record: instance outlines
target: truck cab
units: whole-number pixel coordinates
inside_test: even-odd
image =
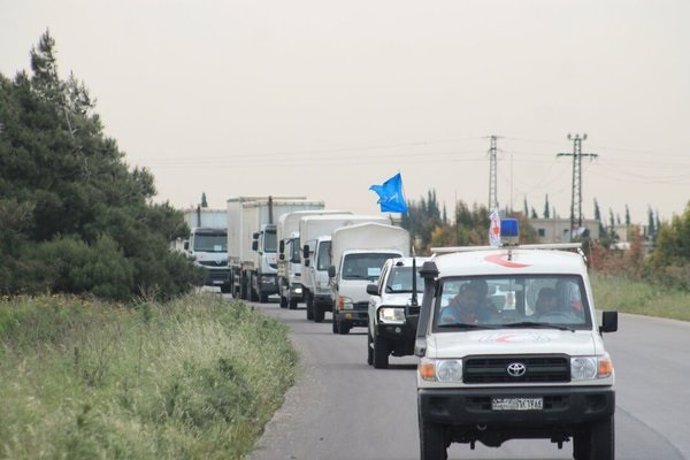
[[[191,229],[189,240],[184,243],[184,248],[187,255],[192,259],[194,264],[203,269],[205,276],[204,284],[211,286],[219,286],[222,292],[226,292],[229,285],[229,281],[230,273],[227,262],[227,228],[196,227]]]
[[[614,422],[615,400],[613,363],[604,346],[603,333],[617,331],[617,311],[604,311],[599,321],[584,257],[576,245],[526,245],[518,246],[467,248],[431,248],[437,254],[424,264],[421,271],[425,286],[414,352],[420,358],[417,376],[417,397],[421,459],[446,459],[447,447],[453,442],[468,443],[473,449],[477,441],[494,448],[511,439],[547,439],[561,447],[571,442],[574,459],[614,459]]]
[[[252,277],[252,289],[259,294],[259,301],[263,303],[268,301],[268,296],[274,294],[278,294],[277,273],[277,245],[276,226],[273,224],[263,224],[259,231],[253,234],[252,250],[258,253],[258,266],[255,270],[256,276]]]

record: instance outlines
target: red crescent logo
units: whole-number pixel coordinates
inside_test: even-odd
[[[492,254],[494,255],[489,255],[485,257],[485,261],[492,263],[509,268],[524,268],[529,266],[528,264],[524,264],[510,261],[506,259],[504,254]]]

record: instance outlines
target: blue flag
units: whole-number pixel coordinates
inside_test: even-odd
[[[386,181],[381,185],[373,185],[368,189],[377,193],[380,196],[378,202],[380,205],[381,212],[390,212],[407,213],[408,209],[402,186],[402,179],[400,173],[399,173]]]

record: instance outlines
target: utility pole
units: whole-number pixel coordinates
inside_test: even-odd
[[[496,143],[498,137],[494,135],[490,135],[490,144],[489,155],[490,159],[489,190],[488,210],[490,212],[498,208],[497,191],[497,158],[496,154],[497,150]]]
[[[570,238],[572,242],[575,227],[576,211],[577,207],[577,226],[581,228],[582,222],[582,166],[581,168],[582,157],[588,157],[591,159],[597,158],[599,154],[587,153],[582,153],[582,141],[587,139],[587,133],[580,137],[578,133],[573,138],[569,133],[567,138],[573,141],[573,153],[558,153],[556,157],[567,156],[573,156],[572,191],[570,219]]]

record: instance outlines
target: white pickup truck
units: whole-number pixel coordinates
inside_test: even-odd
[[[558,444],[558,448],[571,441],[574,459],[614,459],[614,371],[611,358],[605,349],[601,333],[617,331],[617,311],[604,311],[600,325],[583,255],[555,249],[553,244],[493,248],[452,248],[449,254],[436,255],[422,266],[421,274],[425,283],[424,298],[420,312],[415,351],[420,358],[417,376],[418,414],[421,458],[425,460],[445,459],[448,445],[455,442],[499,447],[505,440],[523,438],[542,438]],[[431,248],[439,254],[442,248]]]

